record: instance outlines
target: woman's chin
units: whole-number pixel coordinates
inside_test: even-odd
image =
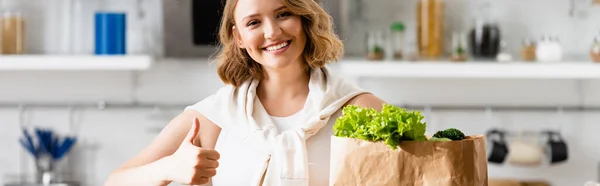
[[[291,65],[287,62],[269,62],[271,63],[263,64],[263,67],[274,70],[279,70],[288,69]]]
[[[262,64],[263,67],[276,70],[287,69],[296,67],[300,67],[300,65],[295,65],[293,61],[295,61],[296,60],[286,59],[271,59],[266,62]]]

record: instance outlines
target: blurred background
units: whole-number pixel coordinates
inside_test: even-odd
[[[336,31],[345,43],[346,55],[330,68],[390,103],[423,111],[428,124],[428,134],[443,128],[456,127],[471,135],[485,135],[494,128],[501,132],[489,136],[489,172],[490,180],[506,180],[499,184],[528,184],[571,186],[600,180],[600,124],[600,40],[600,0],[321,0],[334,19]],[[53,180],[70,185],[101,186],[110,172],[144,148],[170,120],[187,106],[202,100],[223,85],[216,74],[214,60],[217,26],[220,20],[221,1],[179,0],[0,0],[0,147],[0,185],[12,185]]]

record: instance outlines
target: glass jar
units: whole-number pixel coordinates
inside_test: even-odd
[[[378,31],[371,31],[367,33],[367,45],[366,47],[367,59],[372,60],[383,60],[385,56],[385,48],[384,50],[385,45],[384,40],[384,36],[382,32]]]
[[[417,7],[417,28],[418,46],[419,50],[420,58],[427,59],[437,59],[442,57],[443,53],[444,43],[443,45],[444,22],[445,17],[444,14],[445,4],[444,0],[419,0]]]
[[[391,38],[393,50],[393,59],[396,60],[400,60],[403,58],[405,41],[405,27],[403,23],[398,22],[391,24]]]
[[[475,20],[471,30],[469,34],[471,54],[474,58],[485,60],[492,60],[497,57],[499,53],[501,48],[500,43],[502,39],[501,36],[501,31],[499,26],[495,19],[491,15],[492,8],[491,7],[491,2],[489,0],[481,2],[478,6],[479,13],[476,16]]]
[[[416,41],[415,42],[416,38],[413,39],[415,40],[410,40],[406,48],[405,55],[406,53],[405,60],[410,61],[418,61],[419,59],[419,54],[418,45]]]
[[[452,48],[451,61],[466,61],[467,59],[467,48],[466,37],[464,34],[460,33],[453,33],[452,38]]]
[[[524,39],[523,44],[523,46],[521,52],[521,57],[523,61],[532,62],[536,60],[536,46],[535,42],[530,39]]]
[[[25,53],[25,21],[21,9],[17,8],[16,2],[10,0],[5,2],[6,10],[1,14],[0,18],[1,40],[2,44],[0,50],[1,48],[1,54],[21,54]]]
[[[590,50],[590,56],[593,62],[600,62],[600,35],[595,37],[594,41]]]
[[[473,57],[477,58],[486,59],[492,59],[496,57],[500,51],[500,43],[501,39],[500,34],[500,29],[495,23],[485,22],[481,20],[477,20],[474,27],[472,29],[470,34],[470,38],[471,50]]]

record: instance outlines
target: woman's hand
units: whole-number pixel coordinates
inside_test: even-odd
[[[197,135],[200,128],[200,123],[197,117],[194,120],[192,127],[178,149],[171,155],[167,157],[167,161],[165,162],[169,168],[165,169],[167,178],[167,180],[182,184],[193,185],[198,185],[208,183],[210,178],[216,175],[216,169],[219,164],[217,160],[220,158],[220,154],[216,150],[212,149],[204,148],[194,145],[194,140],[197,139]]]

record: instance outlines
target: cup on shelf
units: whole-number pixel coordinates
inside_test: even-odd
[[[127,47],[126,45],[127,41],[126,35],[127,29],[126,27],[127,23],[127,17],[126,13],[122,12],[101,11],[95,13],[95,55],[125,55]]]

